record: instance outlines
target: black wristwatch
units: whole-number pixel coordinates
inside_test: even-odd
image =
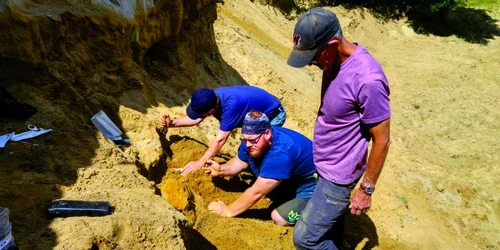
[[[371,195],[373,194],[375,188],[372,186],[365,186],[362,184],[361,183],[360,187],[366,194]]]

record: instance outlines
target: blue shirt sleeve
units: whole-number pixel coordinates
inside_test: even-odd
[[[291,170],[293,163],[290,157],[284,153],[279,154],[274,154],[267,157],[265,159],[262,163],[259,176],[261,177],[273,179],[278,179],[282,180],[286,179],[290,179],[291,175]]]

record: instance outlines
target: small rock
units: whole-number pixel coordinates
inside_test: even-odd
[[[14,155],[14,152],[10,151],[12,152],[9,152],[9,155]]]
[[[445,188],[444,189],[443,183],[442,185],[441,183],[437,185],[437,191],[439,192],[443,192]]]
[[[159,233],[163,233],[164,231],[164,227],[160,227],[158,228],[157,229],[158,234]]]
[[[139,242],[144,242],[146,239],[146,235],[143,233],[141,233],[138,238]]]
[[[461,219],[458,221],[458,224],[463,228],[465,228],[467,226],[465,222]]]
[[[413,104],[413,106],[415,109],[419,109],[420,107],[421,106],[417,104]]]

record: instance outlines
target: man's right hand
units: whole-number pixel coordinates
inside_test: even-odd
[[[351,197],[351,202],[349,206],[350,210],[351,210],[351,214],[356,215],[360,215],[368,210],[371,206],[371,195],[366,194],[362,189],[358,188]]]
[[[164,135],[166,135],[168,131],[168,129],[171,125],[172,122],[168,114],[165,114],[159,119],[158,124],[156,130],[159,134]]]
[[[206,161],[206,166],[205,164],[204,169],[205,173],[213,177],[217,177],[220,176],[220,172],[221,168],[220,164],[210,159]]]
[[[172,122],[169,115],[168,114],[164,114],[159,120],[158,123],[158,127],[170,127]]]

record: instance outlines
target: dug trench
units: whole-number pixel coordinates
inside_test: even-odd
[[[249,210],[236,218],[224,218],[208,211],[208,204],[213,201],[222,201],[228,205],[237,199],[245,189],[249,187],[253,178],[250,173],[243,173],[236,177],[213,178],[204,173],[202,169],[183,176],[176,170],[201,155],[208,148],[205,144],[188,137],[183,137],[176,135],[168,134],[164,136],[159,136],[162,143],[163,153],[158,157],[165,163],[150,167],[148,171],[144,173],[149,180],[154,180],[159,194],[175,208],[185,215],[192,229],[185,228],[186,245],[210,250],[210,246],[215,246],[220,249],[231,249],[234,245],[241,249],[260,249],[271,242],[279,249],[292,249],[292,236],[293,232],[291,228],[285,228],[274,225],[270,217],[272,202],[266,198],[261,200]],[[213,159],[222,164],[230,159],[231,155],[219,155]]]
[[[160,195],[187,218],[189,226],[182,228],[187,248],[193,247],[197,249],[231,249],[235,246],[239,249],[260,249],[264,248],[275,249],[293,249],[293,227],[283,227],[275,225],[269,216],[274,207],[272,201],[268,198],[263,198],[247,211],[234,218],[224,218],[208,211],[208,204],[213,201],[222,201],[226,204],[233,202],[251,185],[254,178],[250,172],[244,172],[235,177],[213,178],[199,170],[183,176],[177,170],[204,153],[207,148],[206,144],[188,137],[181,137],[170,132],[166,135],[159,135],[163,151],[158,157],[160,164],[150,166],[148,171],[141,172],[147,179],[155,182],[157,191],[156,193]],[[372,248],[379,245],[375,227],[367,216],[356,217],[346,216],[347,230],[344,245],[345,249],[349,249],[351,244],[355,247],[363,241],[363,246]],[[228,154],[219,154],[213,159],[221,164],[226,162],[234,155]]]

